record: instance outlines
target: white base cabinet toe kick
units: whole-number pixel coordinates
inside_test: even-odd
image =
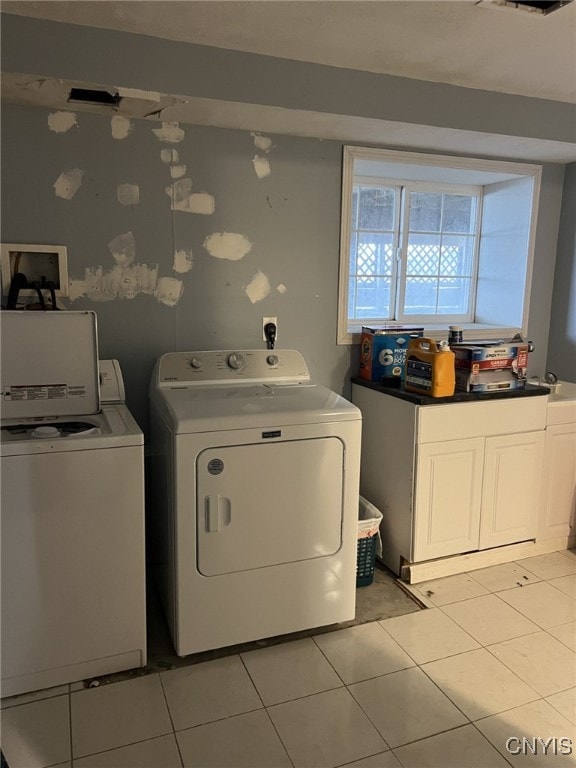
[[[408,575],[404,566],[536,540],[538,534],[542,469],[544,455],[547,396],[535,396],[427,405],[420,405],[363,385],[353,384],[353,401],[362,411],[363,421],[360,493],[382,510],[384,517],[381,528],[384,563],[397,574]],[[469,570],[483,565],[470,563],[449,572]]]

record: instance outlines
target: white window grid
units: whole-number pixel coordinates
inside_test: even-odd
[[[355,176],[353,186],[355,190],[370,188],[383,188],[393,191],[395,197],[393,230],[368,230],[350,225],[350,248],[355,247],[356,271],[348,270],[348,280],[353,279],[355,288],[353,301],[348,303],[355,309],[352,313],[348,312],[350,320],[372,324],[396,321],[414,324],[426,322],[469,322],[473,320],[477,277],[481,214],[482,186],[405,181]],[[417,231],[418,236],[431,236],[440,238],[438,246],[411,246],[409,225],[410,209],[408,202],[413,192],[431,192],[443,195],[442,206],[442,216],[444,212],[444,196],[449,194],[475,197],[474,226],[468,232],[444,232],[442,221],[438,231]],[[444,312],[420,314],[404,312],[407,277],[425,280],[467,280],[469,284],[467,294],[467,312],[448,314]],[[388,314],[364,316],[357,311],[358,284],[376,283],[377,278],[389,278],[391,286]],[[442,244],[446,237],[463,236],[473,240],[470,274],[440,274],[440,265],[445,260],[447,253]],[[375,249],[364,246],[365,253],[358,270],[358,240],[363,233],[393,235],[389,248],[391,259],[391,270],[385,273],[370,269],[371,265],[377,267]],[[433,254],[433,248],[439,248],[442,255],[434,257],[438,265],[436,276],[428,272],[407,274],[409,251],[411,247],[415,250],[423,250],[422,261]],[[358,222],[358,211],[351,211],[351,218]],[[436,308],[438,311],[439,290],[436,290]],[[355,205],[359,206],[360,194],[356,194]]]

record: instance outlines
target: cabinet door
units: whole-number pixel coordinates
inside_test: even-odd
[[[547,427],[546,431],[542,485],[541,517],[538,534],[539,540],[569,536],[576,512],[576,424],[561,424]]]
[[[432,443],[418,446],[414,514],[414,548],[412,560],[416,562],[439,557],[467,552],[478,548],[484,442],[483,437],[439,443]]]
[[[536,537],[544,442],[544,431],[540,431],[486,438],[480,533],[480,549],[484,549],[532,539]]]

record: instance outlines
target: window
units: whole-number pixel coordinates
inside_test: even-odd
[[[479,210],[481,199],[481,188],[459,189],[437,184],[432,191],[416,184],[405,184],[401,186],[377,185],[366,177],[354,183],[350,229],[348,299],[348,317],[361,320],[368,318],[383,322],[396,319],[403,322],[441,321],[468,322],[473,320],[477,255]]]
[[[339,343],[350,343],[363,325],[404,324],[424,325],[430,335],[445,336],[448,324],[458,324],[485,337],[526,330],[527,321],[524,298],[530,281],[533,232],[540,167],[362,148],[345,147],[344,157],[339,316]]]

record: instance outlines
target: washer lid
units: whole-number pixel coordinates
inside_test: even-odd
[[[55,311],[2,311],[0,318],[1,369],[0,387],[1,391],[2,420],[16,418],[22,419],[31,417],[96,414],[100,406],[99,391],[96,316],[95,312]]]
[[[270,428],[276,426],[298,425],[337,421],[360,420],[361,416],[358,408],[336,393],[322,386],[308,383],[284,384],[274,383],[262,384],[216,385],[212,387],[184,386],[175,385],[171,388],[166,387],[151,394],[153,407],[159,412],[174,432],[180,434],[254,428]]]

